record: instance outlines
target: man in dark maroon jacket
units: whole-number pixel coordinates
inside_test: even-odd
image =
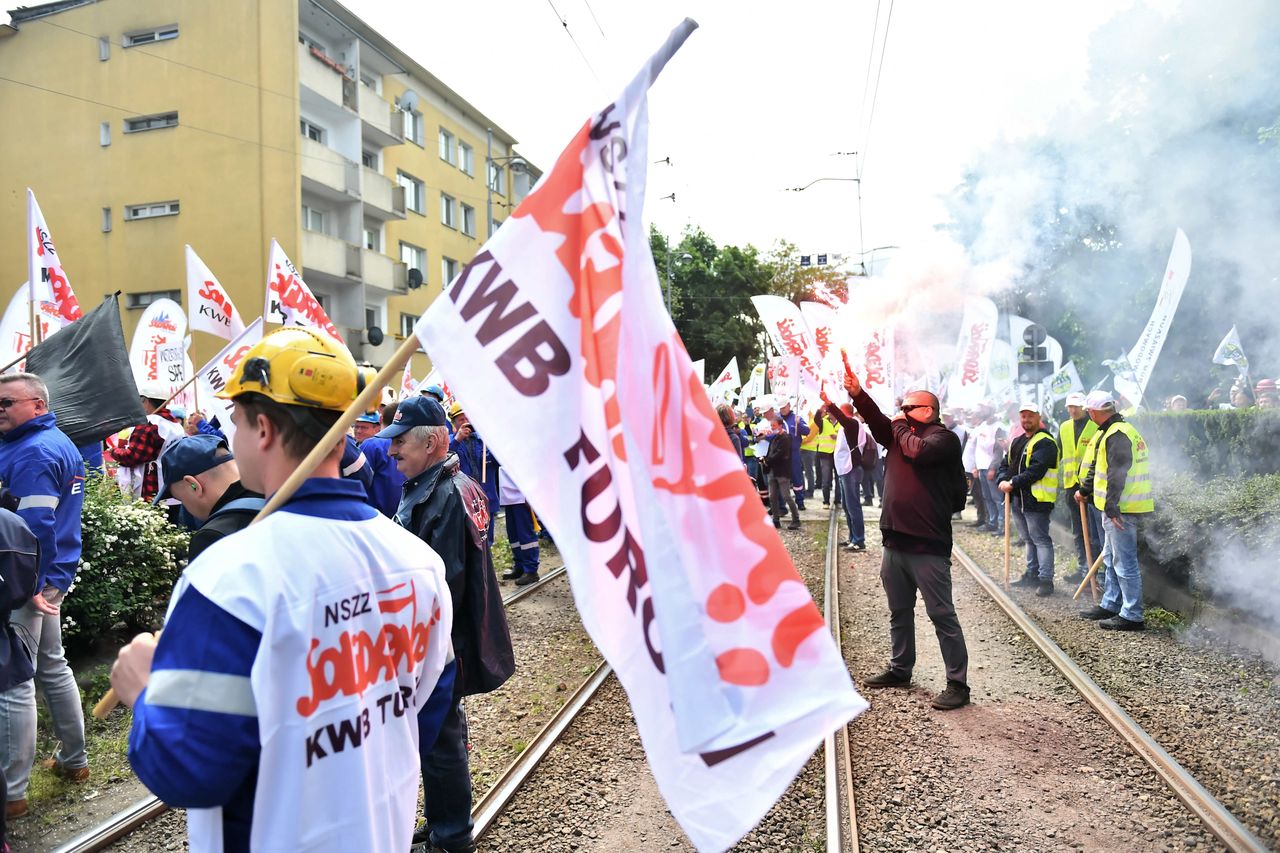
[[[915,659],[914,611],[917,588],[924,600],[928,616],[934,624],[946,668],[947,686],[932,702],[934,709],[949,710],[968,704],[967,648],[952,600],[950,564],[952,515],[963,505],[966,493],[960,440],[940,423],[937,398],[929,391],[912,391],[905,396],[899,413],[889,420],[862,387],[845,361],[845,387],[876,441],[887,449],[884,492],[880,523],[883,540],[881,579],[889,602],[892,655],[888,670],[863,682],[868,687],[909,687]]]

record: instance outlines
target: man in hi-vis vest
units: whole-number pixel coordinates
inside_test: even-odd
[[[1064,578],[1068,583],[1079,585],[1089,567],[1085,544],[1085,536],[1081,521],[1081,515],[1074,500],[1081,478],[1081,460],[1087,446],[1097,432],[1097,425],[1088,416],[1084,408],[1085,394],[1073,391],[1065,400],[1069,418],[1059,425],[1060,474],[1062,491],[1067,504],[1077,556],[1077,570]],[[1090,509],[1086,513],[1091,553],[1097,554],[1102,545],[1103,538],[1099,514]]]
[[[1144,629],[1141,578],[1137,555],[1137,524],[1143,515],[1154,511],[1154,505],[1147,444],[1135,428],[1116,411],[1115,401],[1109,392],[1095,391],[1089,394],[1085,404],[1090,418],[1099,428],[1090,446],[1092,458],[1084,462],[1088,467],[1075,499],[1082,504],[1091,499],[1103,516],[1104,543],[1103,550],[1107,587],[1100,605],[1080,613],[1084,620],[1098,620],[1101,628],[1119,630],[1140,630]]]
[[[345,441],[336,441],[313,473],[277,511],[260,522],[217,541],[188,565],[175,587],[162,636],[141,635],[121,651],[111,675],[113,689],[134,710],[127,757],[140,780],[167,805],[186,807],[190,851],[359,849],[373,853],[403,853],[410,848],[416,815],[419,748],[433,745],[453,691],[452,605],[441,558],[419,539],[367,504],[361,483],[339,477]],[[234,399],[232,445],[246,488],[268,495],[276,493],[370,379],[342,344],[310,329],[286,327],[269,334],[249,350],[219,396]]]
[[[1051,513],[1056,502],[1059,480],[1057,443],[1043,425],[1038,407],[1029,401],[1020,407],[1020,423],[1024,432],[1011,442],[1001,461],[997,476],[998,492],[1011,495],[1010,508],[1013,522],[1026,545],[1026,572],[1014,585],[1022,587],[1036,587],[1037,596],[1050,596],[1054,590],[1054,547],[1049,531]]]

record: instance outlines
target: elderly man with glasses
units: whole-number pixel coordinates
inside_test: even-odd
[[[19,373],[0,376],[0,481],[18,500],[17,513],[40,542],[40,555],[37,594],[9,619],[27,644],[36,663],[36,677],[0,694],[0,755],[8,785],[6,809],[7,818],[23,817],[28,811],[26,793],[36,749],[36,684],[45,697],[60,748],[44,765],[69,781],[84,781],[89,775],[80,694],[61,642],[60,605],[73,582],[81,553],[81,515],[85,470],[82,457],[73,442],[57,428],[55,415],[49,410],[49,392],[44,382],[34,374]]]
[[[924,600],[927,614],[935,627],[946,669],[947,685],[932,701],[933,708],[947,711],[968,704],[967,648],[952,600],[950,564],[952,515],[963,507],[967,494],[960,441],[939,419],[938,400],[930,391],[912,391],[905,396],[899,413],[890,420],[862,388],[846,361],[844,385],[875,440],[887,449],[884,494],[880,521],[883,543],[881,578],[890,608],[891,661],[886,671],[863,682],[867,687],[909,687],[916,658],[914,612],[917,589]]]

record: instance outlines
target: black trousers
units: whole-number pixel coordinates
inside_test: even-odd
[[[952,600],[952,583],[949,558],[926,554],[905,553],[886,546],[882,552],[881,578],[888,600],[892,649],[890,669],[899,674],[910,676],[916,660],[914,609],[917,589],[925,602],[926,612],[935,628],[948,680],[967,685],[967,648]]]

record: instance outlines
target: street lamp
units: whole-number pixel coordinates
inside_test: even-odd
[[[671,312],[671,292],[673,284],[673,254],[668,246],[666,265],[667,269],[665,296],[666,309],[669,315]],[[693,257],[690,253],[684,252],[676,260],[676,264],[682,266],[693,261]]]
[[[519,155],[512,155],[495,158],[492,155],[492,145],[493,133],[492,128],[487,128],[487,137],[485,167],[486,197],[486,239],[491,238],[493,233],[492,204],[493,180],[493,166],[500,164],[510,164],[511,171],[518,174],[527,172],[529,168],[527,161]]]

